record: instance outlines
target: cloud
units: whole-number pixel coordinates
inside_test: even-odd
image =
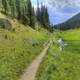
[[[47,0],[50,5],[55,6],[55,5],[60,8],[62,8],[66,6],[75,7],[80,7],[80,0],[50,0],[52,1]]]
[[[48,5],[47,6],[49,10],[50,18],[50,19],[53,24],[57,24],[63,22],[67,20],[73,16],[80,12],[80,0],[46,0],[46,1]]]
[[[55,10],[58,11],[70,13],[74,13],[78,11],[79,11],[80,7],[80,0],[46,0],[46,1],[49,7],[50,4],[50,7],[49,8],[53,9],[54,12]]]
[[[53,24],[57,23],[55,24],[65,21],[74,15],[80,12],[80,0],[39,0],[39,1],[41,5],[41,2],[48,7],[48,9],[50,17],[51,22],[55,23]],[[32,0],[33,4],[36,10],[37,5],[36,2],[38,0]]]

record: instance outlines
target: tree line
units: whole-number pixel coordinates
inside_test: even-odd
[[[77,22],[65,22],[54,26],[55,29],[58,29],[63,31],[71,29],[76,29],[80,28],[80,22],[76,21]]]
[[[32,5],[31,0],[0,0],[0,4],[3,6],[0,6],[2,9],[2,10],[4,13],[5,14],[13,18],[15,18],[19,20],[19,21],[25,25],[29,25],[31,27],[35,29],[36,24],[37,22],[39,26],[40,25],[46,29],[50,31],[52,30],[52,27],[50,27],[50,24],[48,11],[47,7],[43,5],[42,4],[40,8],[39,6],[35,12],[33,5],[32,7]]]

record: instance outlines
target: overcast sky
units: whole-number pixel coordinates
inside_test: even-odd
[[[44,2],[42,3],[48,7],[49,15],[51,23],[56,24],[63,22],[67,20],[74,15],[80,12],[80,0],[39,0],[40,4],[42,2]],[[36,8],[37,4],[36,1],[38,0],[32,0],[32,3],[35,8]]]

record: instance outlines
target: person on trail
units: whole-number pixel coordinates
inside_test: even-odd
[[[61,52],[63,48],[61,47],[63,47],[63,43],[62,38],[59,38],[58,41],[58,45]]]

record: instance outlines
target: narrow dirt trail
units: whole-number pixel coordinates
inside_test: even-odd
[[[21,76],[20,80],[35,80],[36,73],[40,64],[40,63],[47,52],[48,48],[49,48],[51,43],[52,43],[51,39],[50,42],[48,44],[40,54],[41,55],[37,56],[38,57],[34,60],[33,61],[30,65],[25,71],[23,75]]]

